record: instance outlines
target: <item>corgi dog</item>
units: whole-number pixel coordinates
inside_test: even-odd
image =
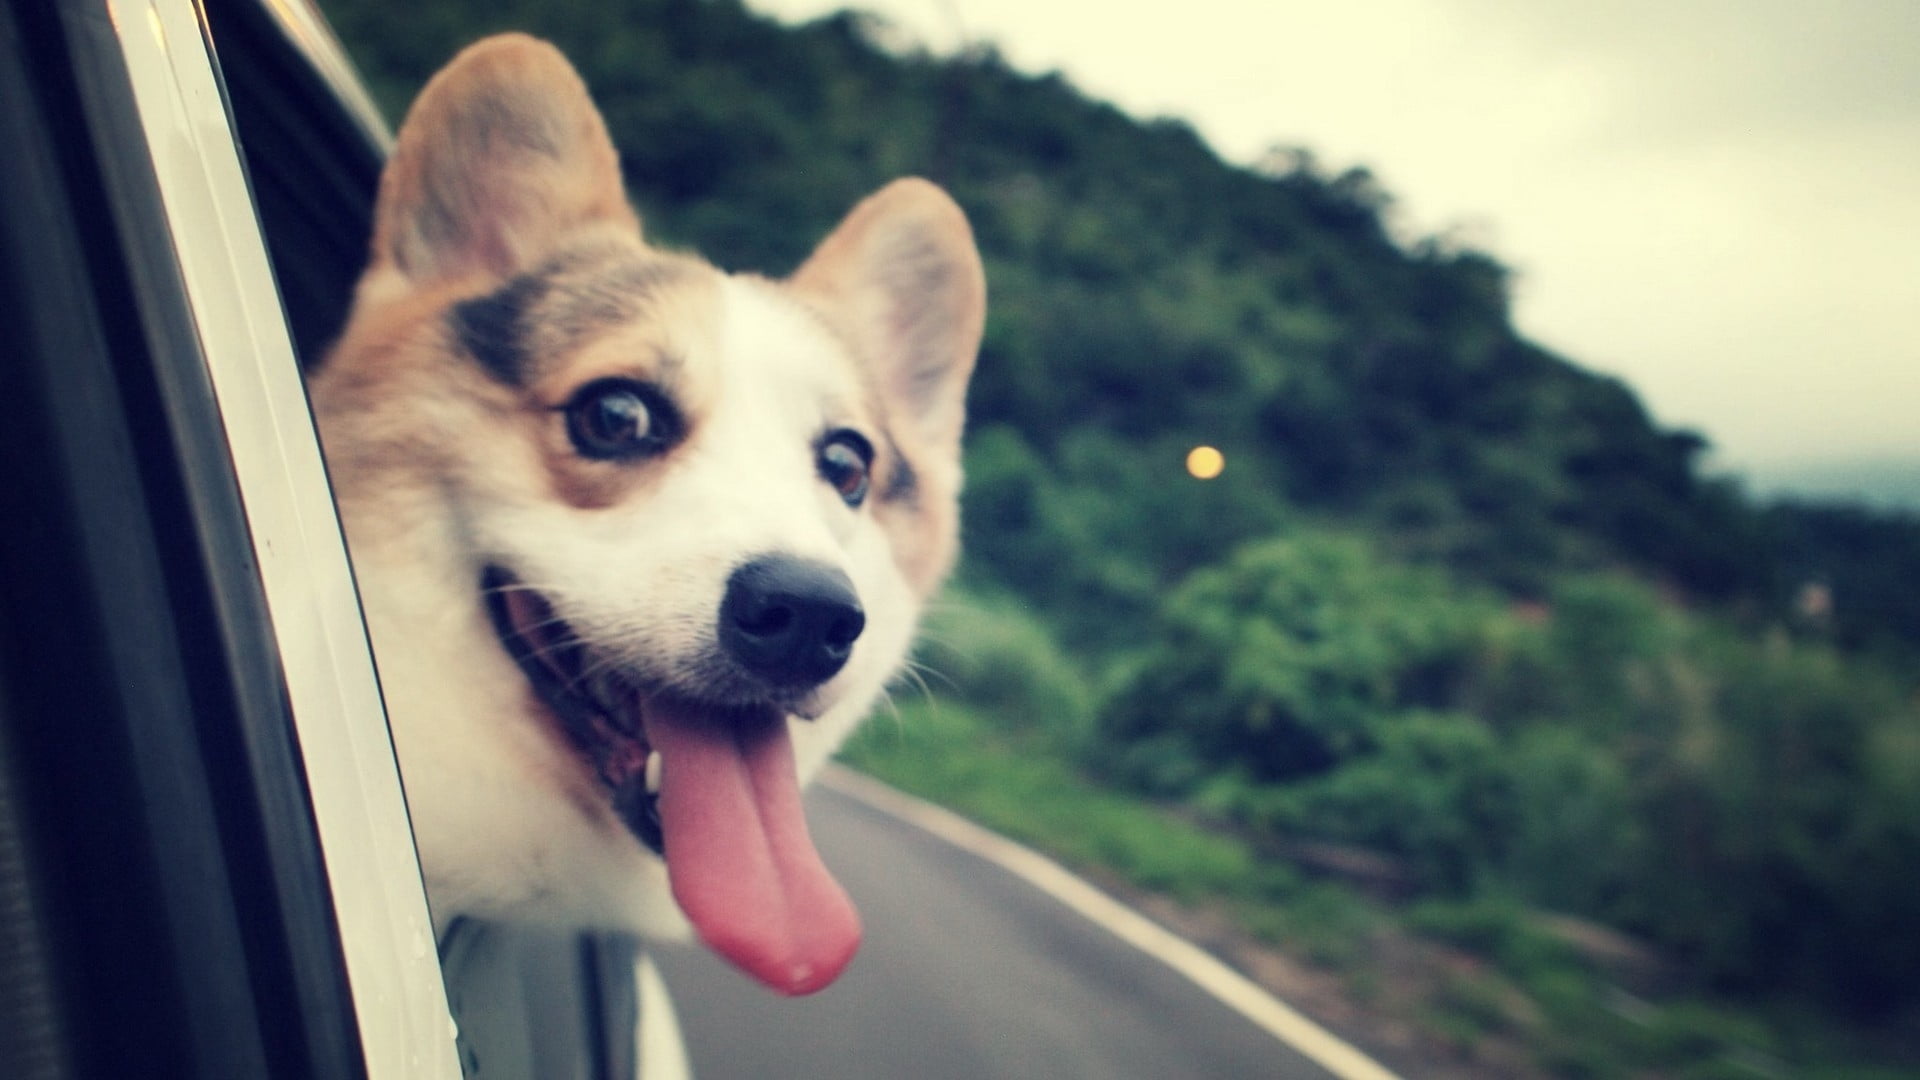
[[[966,217],[934,184],[900,179],[858,204],[788,279],[723,272],[695,256],[650,247],[625,196],[617,152],[579,76],[552,45],[507,34],[470,46],[429,82],[407,115],[379,187],[370,257],[343,334],[309,386],[364,605],[436,925],[465,915],[672,937],[692,932],[746,973],[784,994],[812,993],[839,975],[861,939],[857,912],[813,848],[799,792],[903,666],[921,609],[955,559],[964,395],[982,333],[986,286]]]

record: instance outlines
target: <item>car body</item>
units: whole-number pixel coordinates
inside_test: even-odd
[[[9,328],[0,366],[7,399],[0,539],[0,1075],[12,1077],[458,1078],[459,1051],[371,656],[300,375],[337,327],[365,254],[366,223],[388,134],[316,10],[298,0],[8,0],[0,27],[0,313]]]

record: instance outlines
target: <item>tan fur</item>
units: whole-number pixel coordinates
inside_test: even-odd
[[[883,506],[875,512],[896,538],[895,549],[903,571],[924,595],[930,595],[950,569],[958,547],[959,439],[964,422],[963,397],[952,390],[969,379],[985,320],[985,282],[968,222],[949,197],[929,182],[912,178],[895,182],[861,203],[796,273],[790,284],[800,299],[819,310],[859,355],[870,358],[906,354],[906,361],[891,366],[892,377],[879,386],[880,398],[909,421],[894,430],[908,462],[926,462],[914,468],[922,497],[912,506]]]
[[[717,274],[703,266],[677,281],[670,291],[652,298],[644,319],[602,328],[572,353],[546,357],[556,360],[530,384],[527,391],[538,425],[537,437],[553,494],[571,505],[587,510],[610,507],[628,499],[644,498],[649,485],[694,444],[680,445],[657,459],[640,464],[586,460],[574,452],[559,411],[575,388],[602,378],[625,377],[658,383],[674,390],[688,428],[698,437],[715,391],[710,379],[702,379],[700,367],[686,363],[684,357],[713,352],[709,329],[715,321]]]
[[[925,180],[910,178],[896,181],[859,204],[795,274],[792,284],[803,298],[818,304],[867,358],[899,357],[889,368],[894,376],[884,388],[889,398],[923,414],[917,424],[928,448],[944,451],[957,446],[964,420],[963,398],[944,392],[965,384],[971,373],[985,318],[985,283],[970,227],[961,211],[943,191]]]
[[[625,200],[617,154],[578,74],[552,46],[524,35],[510,34],[489,39],[467,50],[423,88],[397,141],[392,165],[382,177],[374,245],[376,259],[414,278],[500,275],[535,262],[585,225],[611,225],[638,234],[638,222]],[[491,164],[483,173],[470,168],[477,160]]]

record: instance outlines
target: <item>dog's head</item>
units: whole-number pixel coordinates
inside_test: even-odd
[[[436,916],[480,913],[664,931],[676,923],[665,892],[712,946],[775,988],[801,993],[831,982],[858,942],[858,918],[815,854],[799,814],[798,786],[864,713],[903,663],[919,610],[954,558],[963,394],[981,332],[985,285],[961,211],[932,184],[900,180],[860,204],[788,281],[729,275],[698,259],[648,247],[623,192],[616,152],[577,75],[552,47],[518,35],[476,44],[430,82],[406,119],[380,188],[372,258],[345,335],[313,381],[314,400],[359,575]]]

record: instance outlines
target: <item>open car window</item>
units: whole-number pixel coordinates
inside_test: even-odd
[[[0,803],[1,980],[21,993],[0,1019],[0,1072],[12,1076],[454,1077],[460,1075],[420,875],[354,588],[295,358],[319,350],[359,266],[365,229],[349,222],[379,136],[328,92],[300,13],[239,4],[13,0],[0,21],[0,173],[0,310],[12,334],[5,369],[12,410],[0,500],[9,527],[0,547]],[[261,215],[312,261],[283,259],[284,309],[261,233]],[[255,188],[249,189],[233,118],[254,124]],[[217,51],[242,81],[230,104],[213,57]],[[274,167],[329,162],[330,172],[291,178]],[[323,196],[297,198],[296,180]]]

